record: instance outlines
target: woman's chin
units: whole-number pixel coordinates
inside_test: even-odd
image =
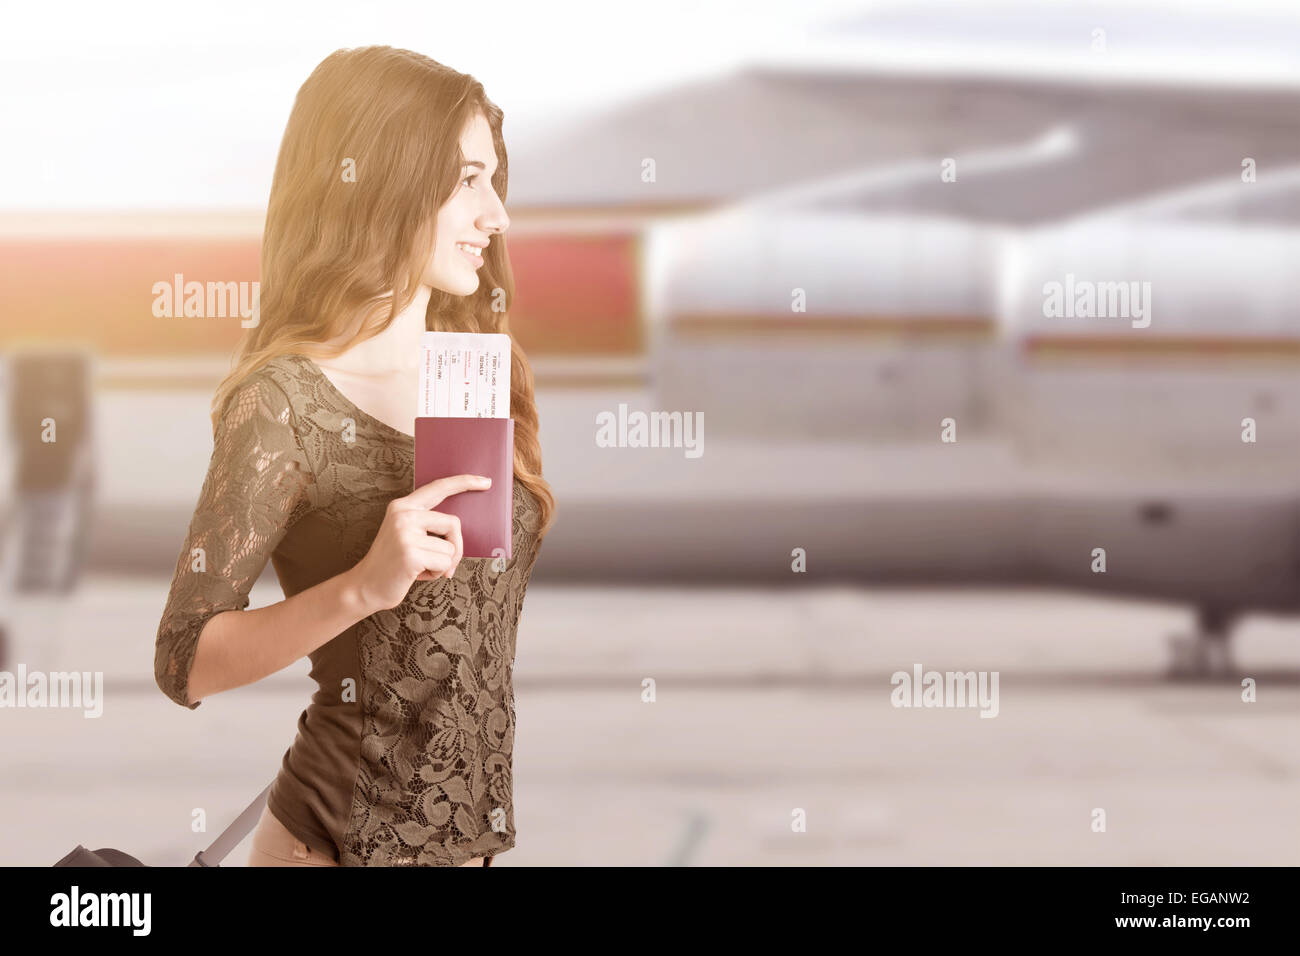
[[[458,276],[453,280],[439,281],[432,283],[433,287],[449,294],[463,297],[471,295],[477,291],[480,283],[478,275],[475,273],[468,276]]]

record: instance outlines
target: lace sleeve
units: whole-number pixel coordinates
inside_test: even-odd
[[[213,449],[204,483],[178,560],[156,638],[155,677],[159,688],[173,701],[192,710],[202,702],[190,702],[188,684],[198,639],[206,622],[221,611],[246,609],[249,594],[270,556],[294,522],[309,509],[314,475],[297,431],[286,394],[272,379],[256,371],[232,394],[216,424]]]

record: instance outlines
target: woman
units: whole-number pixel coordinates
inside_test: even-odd
[[[501,113],[474,79],[407,50],[373,47],[334,52],[317,67],[296,96],[274,174],[263,240],[260,316],[213,399],[214,450],[157,633],[156,682],[172,700],[193,710],[210,694],[252,683],[308,655],[316,688],[271,788],[248,865],[485,865],[515,843],[511,770],[515,716],[512,683],[516,628],[528,580],[555,508],[542,474],[532,375],[523,352],[512,339],[510,412],[515,422],[512,559],[464,558],[458,519],[434,510],[445,497],[485,487],[473,475],[442,479],[413,490],[413,438],[421,338],[426,330],[505,333],[513,283],[504,242],[507,165]],[[286,598],[265,608],[247,610],[249,591],[270,559]]]

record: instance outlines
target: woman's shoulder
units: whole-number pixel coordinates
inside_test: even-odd
[[[303,370],[293,356],[276,356],[247,371],[227,395],[220,418],[219,429],[228,441],[289,444],[311,448],[320,443],[311,441],[316,411],[307,392],[308,381]]]
[[[292,364],[283,361],[280,356],[246,371],[232,386],[223,399],[220,417],[227,425],[250,418],[272,418],[287,422],[298,419],[302,404],[299,398],[302,389]]]
[[[281,354],[265,361],[250,373],[249,380],[257,380],[281,393],[282,399],[292,410],[295,422],[301,431],[310,431],[314,425],[323,427],[323,419],[335,416],[338,410],[328,389],[322,387],[319,374],[315,372],[310,360],[303,356],[295,354]]]
[[[308,391],[311,383],[311,379],[304,357],[293,354],[276,355],[254,369],[250,376],[260,376],[273,382],[291,399]]]

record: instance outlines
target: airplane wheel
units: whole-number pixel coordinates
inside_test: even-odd
[[[1191,635],[1176,635],[1170,638],[1170,659],[1169,676],[1177,678],[1210,678],[1228,676],[1234,668],[1230,653],[1230,637],[1227,628],[1216,628],[1211,631],[1200,631]]]
[[[1207,666],[1209,674],[1215,677],[1225,677],[1234,669],[1229,650],[1229,642],[1226,637],[1206,640],[1206,654]]]
[[[1206,676],[1209,672],[1208,641],[1201,635],[1175,635],[1170,638],[1170,655],[1169,676],[1176,678],[1197,678]]]

